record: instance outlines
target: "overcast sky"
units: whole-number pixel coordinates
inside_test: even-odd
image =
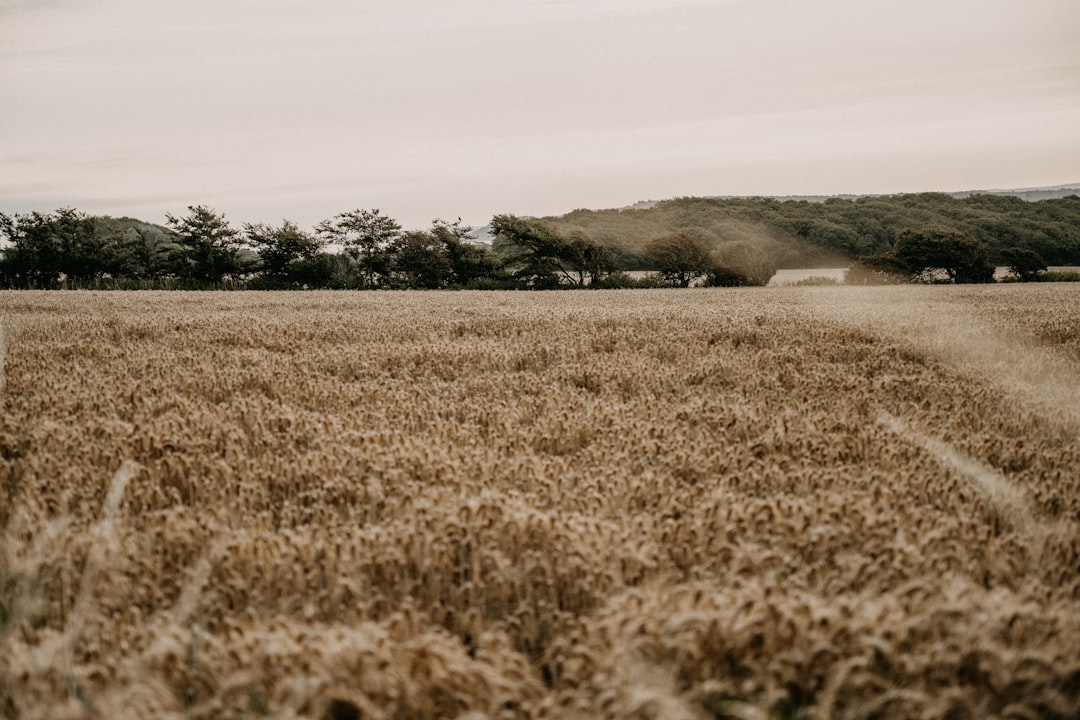
[[[21,212],[71,206],[89,212],[138,217],[155,222],[200,203],[224,212],[233,223],[294,221],[305,227],[349,209],[377,208],[415,229],[440,216],[482,226],[497,212],[544,215],[685,195],[877,193],[1050,185],[1080,181],[1080,1],[1072,0],[332,0],[0,0],[0,212]]]

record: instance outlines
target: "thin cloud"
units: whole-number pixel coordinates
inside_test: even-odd
[[[461,215],[480,225],[496,212],[541,213],[675,195],[867,192],[1049,184],[1075,179],[1080,167],[1080,72],[1080,10],[1073,0],[1042,0],[1022,7],[1009,0],[819,0],[698,1],[686,0],[464,0],[454,3],[432,0],[328,0],[316,4],[279,0],[193,0],[184,4],[121,0],[0,0],[0,86],[3,96],[16,99],[0,115],[0,199],[14,212],[33,202],[75,206],[129,198],[122,208],[153,207],[153,198],[212,204],[243,220],[277,222],[283,215],[304,224],[368,203],[394,212],[408,225],[421,225],[436,215]]]

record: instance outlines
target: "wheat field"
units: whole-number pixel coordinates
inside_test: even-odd
[[[794,288],[533,293],[172,293],[9,292],[0,294],[0,715],[7,718],[1074,718],[1080,716],[1080,286],[1040,284],[978,287]]]

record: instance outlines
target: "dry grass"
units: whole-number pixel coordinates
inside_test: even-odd
[[[315,718],[506,717],[862,718],[1075,717],[1080,714],[1080,352],[1080,286],[1014,285],[973,289],[932,287],[526,293],[0,293],[0,542],[0,717],[311,717]]]

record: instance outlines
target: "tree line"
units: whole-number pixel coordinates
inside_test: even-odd
[[[495,240],[490,246],[471,241],[472,228],[457,221],[435,220],[427,230],[406,230],[395,220],[376,209],[360,209],[339,214],[306,231],[286,219],[279,226],[247,223],[235,228],[223,214],[200,204],[179,217],[167,213],[164,227],[127,218],[94,217],[67,207],[51,213],[0,214],[0,286],[12,288],[214,288],[287,289],[316,288],[379,289],[422,288],[538,289],[684,286],[706,277],[713,285],[765,285],[776,270],[767,257],[748,247],[717,254],[692,234],[678,233],[658,237],[640,256],[628,257],[580,232],[562,234],[541,221],[504,214],[495,216],[490,227]],[[635,278],[626,273],[628,266],[653,270],[648,277]]]
[[[427,230],[408,230],[376,208],[341,213],[307,231],[285,219],[279,226],[245,223],[235,228],[223,214],[203,205],[191,206],[183,216],[167,215],[164,227],[128,218],[94,217],[67,207],[53,213],[0,214],[0,288],[104,288],[395,289],[414,288],[533,289],[766,285],[791,253],[765,215],[717,222],[718,213],[738,208],[793,213],[838,213],[861,219],[871,206],[879,213],[901,201],[910,209],[901,223],[893,214],[878,219],[892,229],[881,235],[871,231],[856,245],[833,244],[797,232],[790,244],[800,245],[804,256],[827,251],[832,261],[851,265],[847,282],[993,282],[995,265],[1009,265],[1015,280],[1045,279],[1048,259],[1015,230],[997,230],[995,245],[963,229],[970,219],[955,212],[940,223],[942,210],[954,202],[1021,208],[1044,205],[1039,212],[1057,218],[1043,233],[1057,233],[1051,262],[1080,263],[1080,197],[1030,203],[1013,198],[974,196],[959,201],[937,194],[807,204],[801,201],[677,199],[645,211],[577,211],[553,220],[496,215],[490,225],[492,245],[472,241],[472,229],[458,221],[435,220]],[[1017,212],[1014,222],[1021,229],[1033,220]],[[628,235],[613,237],[612,227],[622,228]],[[1017,244],[1001,247],[1001,238],[1013,239]],[[929,209],[913,201],[921,198],[930,203]]]

